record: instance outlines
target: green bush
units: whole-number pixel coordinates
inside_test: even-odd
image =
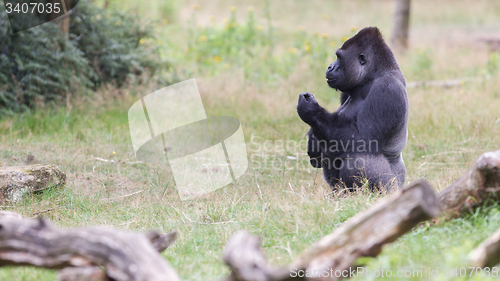
[[[95,89],[103,83],[111,83],[122,86],[128,77],[141,74],[147,69],[154,72],[159,66],[155,58],[155,48],[146,48],[146,44],[142,44],[150,35],[147,29],[143,30],[135,18],[121,13],[112,13],[97,8],[81,0],[71,16],[71,24],[69,38],[53,23],[48,23],[20,32],[13,34],[10,27],[8,18],[3,5],[0,5],[0,115],[7,112],[20,111],[34,107],[38,104],[57,103],[67,94],[87,88]]]
[[[64,35],[56,25],[50,23],[13,34],[10,28],[6,13],[0,10],[0,113],[10,110],[20,111],[33,106],[38,102],[49,102],[56,101],[72,90],[78,85],[91,86],[89,79],[92,75],[92,71],[82,53],[71,41],[66,40]]]
[[[108,83],[112,82],[117,84],[117,86],[122,86],[128,76],[139,75],[143,73],[147,68],[153,72],[160,66],[155,58],[157,52],[156,48],[146,48],[145,42],[147,38],[154,38],[148,28],[142,29],[137,19],[127,14],[118,12],[113,12],[95,7],[85,2],[81,1],[78,5],[76,11],[72,17],[70,29],[71,39],[80,50],[82,50],[90,65],[96,74],[91,80],[98,86],[103,83]]]

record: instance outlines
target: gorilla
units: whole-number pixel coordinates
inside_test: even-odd
[[[330,64],[326,72],[327,83],[331,88],[341,91],[341,105],[335,112],[330,113],[318,104],[313,95],[309,93],[300,93],[297,109],[299,117],[310,126],[307,150],[311,165],[316,168],[323,168],[324,180],[333,187],[350,189],[367,184],[372,191],[376,189],[388,191],[403,186],[405,178],[405,166],[402,155],[408,137],[407,124],[409,106],[405,78],[393,54],[384,41],[377,27],[366,27],[345,42],[336,52],[337,60]]]

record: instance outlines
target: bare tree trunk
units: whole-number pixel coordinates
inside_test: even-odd
[[[393,28],[393,32],[391,40],[392,46],[395,50],[399,52],[405,52],[408,46],[409,23],[410,11],[410,4],[411,0],[395,0],[395,7]]]

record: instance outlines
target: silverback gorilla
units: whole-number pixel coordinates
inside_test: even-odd
[[[326,72],[327,83],[332,88],[341,91],[341,105],[335,113],[330,113],[318,104],[311,93],[300,93],[297,109],[299,117],[312,128],[308,133],[308,153],[311,165],[316,168],[323,168],[324,179],[333,187],[347,188],[351,190],[355,185],[360,186],[368,182],[370,189],[378,188],[388,190],[403,186],[405,178],[405,167],[402,156],[402,151],[407,141],[408,98],[405,88],[406,82],[393,54],[384,41],[380,32],[376,27],[366,27],[345,42],[336,52],[337,60],[330,64]]]

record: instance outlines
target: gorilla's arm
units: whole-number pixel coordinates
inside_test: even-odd
[[[355,145],[361,140],[368,144],[376,144],[375,148],[367,147],[373,153],[378,153],[390,136],[398,131],[405,124],[400,120],[405,120],[407,104],[405,89],[401,82],[389,77],[383,77],[374,81],[369,93],[364,101],[361,101],[361,110],[352,119],[343,114],[339,114],[341,108],[334,113],[330,113],[319,105],[311,94],[305,93],[300,95],[297,110],[300,117],[306,123],[311,126],[311,130],[318,141],[327,141],[329,146],[331,140],[339,141],[343,146],[343,150],[353,151]]]
[[[310,163],[313,167],[318,168],[322,168],[322,148],[320,147],[322,143],[318,141],[318,140],[314,135],[312,131],[312,129],[310,129],[307,134],[308,138],[307,152],[309,157],[310,157]]]
[[[342,140],[349,137],[350,141],[355,132],[357,136],[357,129],[354,120],[342,116],[337,113],[346,106],[346,103],[342,104],[336,112],[330,113],[318,104],[312,95],[308,93],[300,93],[297,109],[299,117],[306,123],[311,126],[308,144],[308,155],[312,158],[309,152],[309,145],[313,143],[318,145],[322,152],[326,153],[334,158],[339,151],[332,151],[329,147],[331,140]],[[312,135],[315,138],[311,138]],[[313,155],[315,155],[313,150]]]

